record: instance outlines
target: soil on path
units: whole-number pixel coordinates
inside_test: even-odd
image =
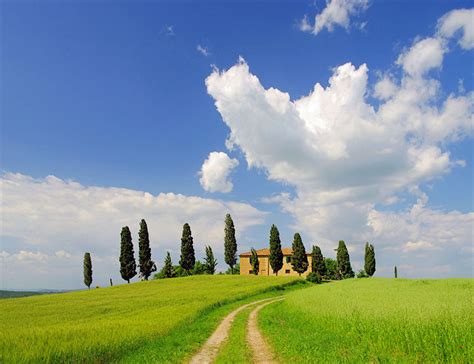
[[[247,338],[247,342],[252,352],[254,363],[259,364],[274,364],[278,363],[272,350],[265,340],[258,327],[257,318],[259,311],[264,307],[272,303],[283,300],[283,298],[278,298],[261,304],[254,309],[250,314],[248,319]]]
[[[230,328],[234,319],[238,313],[250,306],[261,303],[270,303],[276,300],[280,300],[281,298],[270,297],[270,298],[264,299],[249,303],[241,306],[229,314],[225,317],[211,336],[206,342],[198,353],[192,357],[189,364],[205,364],[212,363],[215,359],[221,347],[224,342],[228,337]]]

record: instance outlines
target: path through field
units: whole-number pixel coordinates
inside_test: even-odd
[[[248,307],[258,304],[261,304],[251,314],[249,318],[249,332],[252,331],[252,337],[255,337],[255,329],[260,338],[260,341],[266,346],[262,336],[259,332],[255,322],[258,311],[260,309],[266,305],[284,299],[280,297],[269,298],[260,300],[243,305],[233,311],[225,317],[214,332],[209,338],[198,353],[190,360],[190,364],[205,364],[212,363],[215,359],[222,345],[228,337],[230,328],[235,317],[242,311]],[[258,363],[274,363],[274,361],[258,361]],[[271,353],[267,346],[264,350],[267,353]],[[251,323],[254,324],[251,329]],[[259,356],[259,358],[263,358],[263,356]]]
[[[247,338],[247,342],[250,347],[252,351],[254,363],[259,364],[276,364],[277,362],[274,354],[271,348],[269,347],[259,329],[258,328],[257,320],[257,316],[260,310],[264,307],[272,303],[283,300],[283,298],[279,298],[274,300],[263,303],[258,306],[250,313],[248,321]]]

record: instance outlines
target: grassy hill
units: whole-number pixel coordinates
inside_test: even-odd
[[[463,363],[474,362],[473,343],[473,308],[474,280],[465,279],[429,280],[373,279],[354,279],[315,286],[307,289],[292,292],[286,295],[285,301],[271,305],[262,310],[259,322],[282,362],[379,363]]]
[[[168,361],[167,355],[176,356],[177,343],[185,344],[185,340],[202,341],[209,335],[221,316],[225,313],[223,308],[219,309],[211,321],[202,319],[203,315],[223,304],[256,295],[272,288],[296,282],[294,278],[284,277],[223,276],[196,276],[184,278],[159,280],[106,288],[60,294],[1,300],[0,321],[1,328],[0,332],[1,362],[76,362],[135,361],[135,351],[138,356],[146,352],[160,351],[161,359]],[[186,339],[188,333],[193,334]],[[156,342],[161,344],[155,348]],[[201,319],[201,324],[195,324]]]

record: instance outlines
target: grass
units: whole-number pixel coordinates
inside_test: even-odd
[[[196,276],[184,278],[152,281],[92,290],[59,294],[0,300],[0,323],[0,362],[86,362],[135,361],[135,357],[153,348],[162,352],[163,361],[179,361],[170,358],[183,357],[188,354],[186,350],[194,350],[195,341],[193,337],[205,339],[210,333],[215,324],[212,320],[224,315],[227,307],[222,305],[253,296],[275,287],[296,282],[294,278],[285,277],[223,276]],[[176,350],[176,343],[184,340],[183,348]],[[181,339],[180,334],[192,335],[186,339]],[[211,323],[205,328],[205,322]]]
[[[307,289],[289,293],[284,301],[270,305],[262,310],[259,317],[259,324],[282,362],[380,363],[463,363],[474,362],[473,349],[473,308],[474,280],[466,279],[428,280],[383,279],[354,279],[315,286]]]

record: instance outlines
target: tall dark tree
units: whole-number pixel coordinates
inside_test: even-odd
[[[168,251],[165,259],[164,264],[164,265],[162,270],[164,278],[170,278],[174,277],[174,269],[172,263],[171,257],[169,252]]]
[[[278,271],[283,267],[283,254],[281,246],[281,242],[278,229],[275,225],[272,225],[270,232],[270,251],[269,262],[272,269],[275,274],[278,275]]]
[[[212,249],[210,246],[206,246],[205,249],[206,255],[205,260],[205,264],[206,272],[211,275],[215,273],[215,270],[217,265],[217,261],[214,256],[213,253]]]
[[[353,278],[355,275],[353,271],[351,266],[349,254],[346,246],[344,241],[342,239],[339,243],[337,251],[337,262],[340,274],[341,274],[342,278]]]
[[[143,218],[140,223],[139,236],[139,265],[140,275],[147,281],[152,272],[156,272],[156,267],[155,263],[151,260],[151,253],[149,237],[146,221]]]
[[[324,258],[322,254],[321,249],[317,246],[313,246],[312,251],[312,272],[318,273],[321,277],[325,275],[325,265]]]
[[[365,246],[365,261],[364,268],[369,277],[373,276],[376,270],[376,264],[374,246],[370,244],[367,242]]]
[[[237,261],[237,245],[235,235],[235,229],[233,221],[230,214],[226,214],[225,221],[225,234],[224,243],[225,253],[224,251],[225,257],[225,262],[231,269],[233,275],[233,269]]]
[[[294,236],[294,240],[292,246],[292,251],[291,262],[293,269],[300,275],[306,271],[308,267],[308,261],[305,248],[302,241],[300,234],[296,233]]]
[[[91,257],[89,252],[86,252],[84,255],[83,265],[84,283],[89,289],[91,285],[93,280],[92,277],[92,266]]]
[[[180,266],[189,274],[194,267],[195,263],[195,253],[193,245],[193,239],[190,227],[188,223],[184,223],[181,241],[181,251]]]
[[[258,255],[255,249],[253,248],[252,247],[251,252],[250,263],[252,267],[252,273],[256,275],[258,275],[259,271],[259,262]]]
[[[137,274],[136,269],[136,264],[134,256],[134,252],[133,248],[132,237],[128,226],[122,227],[121,236],[121,241],[120,264],[120,272],[123,279],[130,283],[130,279],[134,277]]]
[[[396,265],[394,268],[394,277],[397,278],[398,278],[398,274],[397,267]]]

